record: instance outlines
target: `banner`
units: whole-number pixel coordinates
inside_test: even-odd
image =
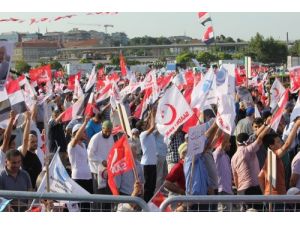
[[[49,80],[51,83],[52,77],[51,70],[51,66],[49,65],[45,65],[47,66],[42,66],[38,68],[34,69],[31,69],[29,72],[30,79],[31,81],[35,81],[38,83],[36,84],[47,83]]]
[[[11,62],[13,54],[14,43],[6,41],[0,41],[0,91],[4,89],[4,86],[9,74]]]

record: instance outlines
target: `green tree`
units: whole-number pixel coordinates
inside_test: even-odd
[[[58,61],[56,60],[52,60],[54,61],[50,61],[51,70],[52,69],[57,70],[63,69],[63,68],[62,64]]]
[[[98,63],[96,66],[97,71],[98,70],[103,67],[104,67],[104,64],[102,63]]]
[[[292,56],[300,56],[300,40],[296,40],[289,50],[289,54]]]
[[[231,60],[232,58],[233,57],[229,54],[224,52],[218,52],[217,54],[217,58],[220,60]]]
[[[274,40],[272,37],[266,39],[261,35],[258,32],[255,37],[251,38],[249,45],[248,55],[255,59],[254,60],[265,63],[282,63],[286,61],[286,58],[288,53],[286,44],[282,42]]]
[[[245,56],[245,54],[241,52],[235,52],[237,53],[233,53],[232,56],[233,59],[239,59],[239,60],[244,58]]]
[[[196,55],[196,60],[197,58],[198,62],[205,64],[209,64],[214,61],[216,60],[216,56],[208,52],[199,52],[197,56]]]
[[[119,57],[120,56],[114,55],[110,57],[110,63],[113,65],[117,65],[118,66],[120,64]]]
[[[16,72],[21,73],[28,73],[31,68],[31,67],[28,63],[23,60],[18,60],[17,62],[16,60],[15,66]]]
[[[83,64],[86,63],[91,63],[93,62],[89,59],[84,58],[80,60],[79,63]]]
[[[184,64],[188,62],[193,58],[195,57],[195,54],[190,52],[184,52],[182,53],[178,55],[177,54],[176,61],[176,62],[180,64]]]

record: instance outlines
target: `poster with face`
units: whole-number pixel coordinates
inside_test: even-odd
[[[14,44],[13,42],[4,41],[0,41],[0,91],[3,89],[8,76],[12,59],[13,54],[13,50]]]

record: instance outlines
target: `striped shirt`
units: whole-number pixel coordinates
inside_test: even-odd
[[[245,146],[240,146],[238,147],[236,152],[233,156],[231,162],[232,172],[234,180],[236,186],[238,191],[241,191],[246,189],[250,187],[257,186],[259,185],[258,179],[258,175],[260,171],[258,159],[256,153],[259,150],[260,146],[257,140],[256,141],[249,145]]]

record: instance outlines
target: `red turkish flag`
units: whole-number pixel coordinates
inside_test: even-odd
[[[108,184],[114,196],[115,195],[119,195],[114,179],[114,177],[115,177],[133,169],[134,167],[134,162],[132,156],[131,150],[126,137],[124,134],[114,145],[110,151],[108,157],[107,162],[108,180]]]
[[[34,69],[31,69],[29,72],[29,74],[31,81],[37,81],[38,84],[42,83],[46,83],[52,79],[51,66],[49,65],[45,65],[47,66],[42,66],[38,68]]]
[[[298,66],[299,67],[294,67],[290,69],[289,73],[290,79],[291,89],[289,90],[293,93],[299,90],[300,86],[300,67]]]

